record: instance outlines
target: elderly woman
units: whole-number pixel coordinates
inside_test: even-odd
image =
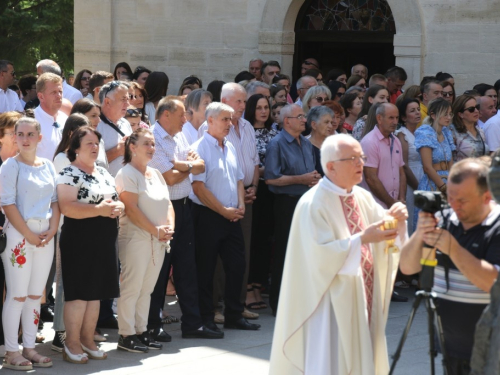
[[[56,190],[56,173],[53,165],[48,159],[36,157],[37,147],[42,138],[40,124],[35,119],[23,117],[15,125],[15,137],[19,150],[19,154],[6,160],[0,170],[0,201],[8,222],[5,226],[7,241],[6,249],[1,255],[5,273],[7,293],[2,316],[5,339],[6,355],[2,367],[17,370],[30,370],[34,367],[52,367],[51,359],[38,354],[35,349],[35,341],[40,315],[40,301],[51,268],[54,252],[53,238],[57,231],[59,220],[59,213]],[[21,322],[23,327],[23,354],[19,354],[18,337],[18,329]]]
[[[305,113],[307,114],[311,108],[322,105],[326,101],[332,99],[331,93],[328,87],[324,85],[318,85],[310,88],[305,95],[302,101],[302,107]]]
[[[106,353],[98,349],[94,342],[94,334],[99,312],[100,300],[115,298],[119,296],[118,271],[118,262],[116,254],[116,243],[119,224],[118,219],[125,206],[118,199],[113,177],[103,168],[95,165],[101,135],[93,128],[85,126],[77,129],[73,132],[67,152],[71,165],[61,171],[57,181],[57,188],[61,211],[64,215],[64,224],[62,228],[60,241],[61,261],[65,295],[64,320],[66,328],[66,338],[63,354],[64,361],[81,364],[87,363],[88,359],[107,359]]]
[[[316,171],[321,174],[322,178],[324,176],[324,172],[322,168],[320,158],[321,154],[320,152],[321,146],[326,138],[331,135],[335,134],[339,124],[335,119],[335,112],[326,106],[319,106],[311,109],[307,116],[307,125],[312,129],[309,140],[312,144],[316,160]]]
[[[479,112],[480,106],[474,97],[467,95],[462,95],[457,98],[452,107],[453,113],[453,123],[450,127],[456,148],[454,155],[454,161],[456,162],[469,157],[479,157],[485,155],[489,155],[490,151],[488,145],[485,140],[485,135],[483,131],[477,124],[479,117]]]
[[[118,301],[118,313],[119,335],[118,348],[132,352],[146,352],[150,349],[161,349],[162,345],[154,340],[147,329],[150,300],[150,296],[153,291],[161,269],[165,255],[165,250],[169,248],[169,241],[172,237],[175,222],[173,209],[170,203],[168,188],[162,175],[158,170],[147,166],[155,153],[155,139],[149,130],[139,128],[126,140],[125,147],[124,166],[118,173],[115,180],[118,193],[125,206],[125,214],[120,217],[119,246],[119,257],[122,271],[121,292]]]
[[[207,107],[212,101],[212,95],[210,92],[203,89],[196,89],[191,92],[187,97],[185,101],[185,105],[186,111],[190,112],[191,116],[191,119],[183,125],[182,131],[186,138],[189,144],[193,144],[194,142],[198,140],[198,130],[205,120],[205,112]]]

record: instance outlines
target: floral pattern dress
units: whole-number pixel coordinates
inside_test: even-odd
[[[352,135],[356,140],[361,141],[362,135],[364,131],[366,122],[366,117],[368,116],[363,116],[357,120],[353,128]]]
[[[79,300],[89,301],[115,298],[119,296],[119,287],[118,280],[119,276],[116,243],[118,232],[118,219],[100,216],[78,219],[65,216],[60,239],[61,261],[65,297],[66,301]],[[94,174],[89,174],[71,165],[65,168],[60,173],[56,183],[77,187],[77,201],[83,204],[96,205],[107,199],[118,201],[114,178],[103,168],[96,166]]]
[[[273,127],[269,130],[266,128],[256,128],[255,130],[256,146],[260,161],[259,167],[263,167],[265,164],[265,159],[266,149],[268,144],[278,133],[277,127]]]
[[[485,141],[486,140],[484,132],[479,126],[476,126],[476,130],[477,134],[475,138],[469,131],[462,133],[458,132],[453,124],[450,127],[455,145],[456,145],[456,151],[454,154],[454,161],[459,161],[466,158],[471,157],[477,157],[485,155],[489,155],[490,152],[489,147]]]

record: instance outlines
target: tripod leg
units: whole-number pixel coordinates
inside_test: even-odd
[[[431,297],[431,307],[434,313],[437,331],[437,336],[439,345],[441,349],[443,369],[443,374],[446,375],[450,373],[448,366],[448,358],[446,353],[444,335],[441,320],[436,308],[434,297]]]
[[[434,375],[435,373],[435,358],[437,354],[436,347],[435,349],[434,334],[434,311],[431,305],[430,299],[426,299],[426,302],[425,302],[428,315],[428,322],[429,344],[429,352],[431,364],[431,374]]]
[[[389,375],[392,375],[398,360],[399,360],[403,347],[415,316],[417,310],[422,299],[422,295],[418,293],[413,304],[412,309],[409,316],[408,321],[395,353],[393,356],[393,361],[390,370]]]

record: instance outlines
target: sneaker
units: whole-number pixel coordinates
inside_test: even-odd
[[[400,281],[395,282],[394,286],[400,288],[409,288],[409,284],[406,281],[402,280]]]
[[[157,341],[154,340],[149,331],[146,331],[136,337],[145,345],[150,349],[158,350],[162,349],[163,345]]]
[[[51,348],[53,351],[62,352],[64,348],[66,333],[65,331],[55,331],[55,336],[52,342]]]
[[[135,334],[130,336],[124,337],[120,334],[117,347],[120,349],[131,352],[136,353],[147,353],[148,351],[148,347],[143,344],[138,338]]]

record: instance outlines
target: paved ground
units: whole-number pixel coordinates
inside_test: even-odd
[[[108,338],[108,343],[103,343],[102,348],[108,352],[108,359],[104,361],[91,361],[85,365],[73,365],[62,360],[62,354],[50,351],[50,341],[53,337],[51,325],[47,324],[43,332],[47,337],[47,342],[36,347],[41,353],[52,357],[54,364],[52,369],[37,369],[32,373],[41,374],[117,374],[124,375],[128,374],[213,375],[256,375],[268,373],[268,363],[271,346],[274,320],[269,309],[264,311],[258,321],[262,326],[261,331],[249,332],[226,330],[224,340],[181,339],[180,324],[165,325],[165,329],[172,335],[173,340],[160,351],[151,351],[146,355],[129,353],[116,349],[117,331],[111,330],[104,331]],[[424,308],[420,308],[418,312],[411,330],[401,358],[396,368],[395,375],[421,375],[430,374],[428,350],[427,319]],[[394,353],[411,309],[411,302],[405,303],[392,303],[387,330],[387,340],[390,355]],[[166,310],[173,315],[180,316],[178,306],[171,297]],[[399,291],[413,300],[414,289]],[[441,365],[437,360],[437,374],[442,374]],[[1,370],[1,373],[13,373],[8,370]]]

